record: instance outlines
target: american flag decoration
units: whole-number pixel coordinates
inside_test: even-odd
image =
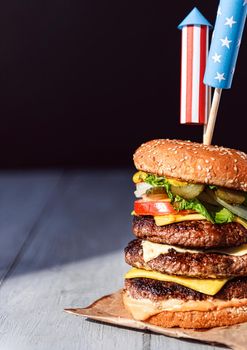
[[[203,81],[208,53],[209,28],[211,25],[199,11],[197,8],[194,8],[186,18],[181,23],[178,28],[182,30],[182,43],[181,66],[181,81],[180,124],[206,124],[207,122],[209,101],[209,88],[204,85]]]
[[[205,84],[220,89],[229,89],[231,86],[241,41],[246,18],[247,6],[247,0],[221,0],[218,8],[216,22],[211,44],[204,80]]]

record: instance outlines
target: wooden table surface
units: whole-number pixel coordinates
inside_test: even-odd
[[[1,172],[0,177],[0,350],[41,350],[108,349],[148,350],[155,349],[180,350],[195,350],[224,349],[207,345],[106,325],[94,322],[63,312],[66,307],[85,307],[97,298],[122,288],[123,274],[129,267],[124,263],[123,249],[128,241],[132,239],[130,214],[133,201],[133,186],[131,182],[131,171],[101,171],[53,171]]]

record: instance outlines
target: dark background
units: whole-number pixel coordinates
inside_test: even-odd
[[[24,167],[63,166],[67,167],[110,166],[130,166],[133,151],[140,143],[153,138],[179,138],[201,141],[202,131],[201,127],[179,125],[180,32],[176,27],[194,6],[197,6],[213,25],[215,19],[218,1],[160,0],[125,1],[119,0],[8,0],[0,4],[0,75],[0,114],[1,118],[0,131],[0,167]],[[242,44],[232,89],[223,93],[214,139],[214,143],[237,148],[247,151],[246,132],[244,128],[246,113],[246,73],[247,52],[245,32]]]

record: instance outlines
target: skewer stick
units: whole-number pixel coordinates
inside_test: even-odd
[[[212,90],[211,86],[207,86],[208,92],[208,103],[207,116],[207,120],[203,127],[203,143],[204,143],[207,127],[208,120],[209,118],[209,114],[211,109],[212,101]]]
[[[212,104],[210,111],[208,122],[206,129],[206,133],[205,131],[204,136],[203,143],[206,145],[210,145],[212,140],[213,134],[217,116],[222,90],[223,89],[215,88],[214,93]]]

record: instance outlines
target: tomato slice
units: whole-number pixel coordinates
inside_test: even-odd
[[[174,208],[170,202],[165,200],[152,201],[152,200],[147,201],[143,200],[138,200],[134,202],[134,210],[137,215],[147,215],[156,216],[170,214],[176,214],[179,212],[178,211],[174,209]]]

